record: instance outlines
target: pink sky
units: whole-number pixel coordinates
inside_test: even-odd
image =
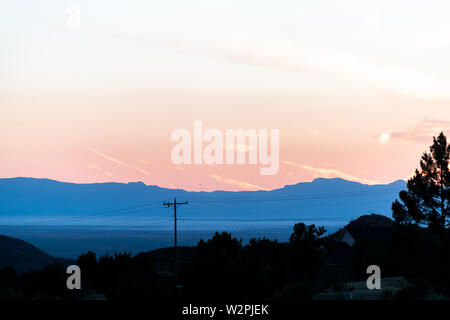
[[[2,155],[0,159],[0,177],[42,177],[73,182],[142,181],[147,184],[192,190],[243,190],[272,189],[320,177],[339,177],[366,183],[386,183],[409,176],[417,166],[421,154],[431,144],[432,135],[449,128],[450,123],[431,116],[440,114],[448,115],[448,101],[426,101],[394,94],[380,93],[372,95],[358,96],[307,94],[269,94],[159,92],[151,93],[45,95],[2,95],[0,143]],[[202,120],[204,128],[216,128],[223,131],[229,128],[280,129],[280,171],[274,176],[260,176],[259,165],[173,165],[170,158],[171,149],[176,143],[170,140],[171,132],[179,127],[193,131],[193,120]],[[380,141],[379,136],[384,133],[391,135],[389,141]]]
[[[162,1],[97,1],[79,0],[74,4],[64,1],[10,1],[0,13],[0,29],[5,30],[0,46],[0,177],[42,177],[73,182],[139,181],[164,187],[194,190],[247,190],[272,189],[320,177],[338,177],[368,183],[386,183],[408,177],[418,165],[420,157],[440,131],[450,134],[450,3],[442,0],[396,2],[385,0],[373,2],[352,0],[338,2],[333,0],[268,2],[259,0],[237,1],[184,0]],[[172,131],[181,128],[192,130],[194,120],[201,120],[205,129],[280,129],[280,167],[277,175],[260,176],[260,165],[173,165],[170,156],[174,143],[170,139]]]

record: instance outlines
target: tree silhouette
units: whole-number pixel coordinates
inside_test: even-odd
[[[303,223],[298,223],[294,225],[294,231],[291,235],[289,240],[291,244],[309,244],[316,243],[321,236],[326,232],[325,228],[321,226],[318,228],[313,224],[308,226]]]
[[[294,278],[296,281],[308,279],[309,280],[317,277],[324,262],[324,249],[322,245],[323,239],[322,235],[326,233],[326,229],[321,226],[317,228],[314,224],[308,226],[303,223],[298,223],[294,225],[294,230],[289,239],[289,243],[290,247],[288,256],[291,261],[291,265],[294,269]]]
[[[414,223],[420,225],[424,225],[436,232],[441,232],[449,225],[450,197],[450,178],[449,165],[450,145],[448,145],[445,135],[441,132],[439,136],[433,138],[433,143],[430,147],[430,153],[423,153],[420,163],[420,170],[416,169],[414,176],[407,183],[407,191],[401,191],[399,195],[401,202],[397,200],[392,204],[393,217],[396,222],[404,224],[409,224]]]

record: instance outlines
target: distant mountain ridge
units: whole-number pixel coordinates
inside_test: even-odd
[[[367,185],[338,178],[329,179],[319,178],[311,182],[304,182],[269,191],[250,191],[232,192],[228,191],[196,192],[179,189],[169,189],[148,185],[141,182],[119,183],[102,183],[80,184],[63,182],[47,179],[25,178],[0,178],[0,217],[5,216],[15,217],[24,216],[60,216],[89,215],[148,204],[153,206],[148,215],[167,216],[167,209],[162,207],[162,202],[176,198],[182,201],[189,201],[189,205],[182,208],[186,218],[224,218],[275,219],[340,217],[345,216],[350,218],[373,212],[389,216],[392,201],[397,197],[399,191],[405,189],[406,181],[399,180],[389,184]]]

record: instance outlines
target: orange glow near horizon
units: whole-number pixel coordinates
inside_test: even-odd
[[[66,95],[2,95],[0,177],[22,176],[46,178],[79,183],[141,181],[149,185],[200,191],[227,190],[270,190],[320,177],[337,177],[369,184],[386,183],[409,176],[417,166],[421,153],[426,150],[433,140],[428,131],[446,130],[448,123],[426,117],[422,112],[428,105],[427,114],[441,114],[446,111],[447,101],[426,101],[384,94],[363,97],[347,96],[284,94],[263,95],[235,93],[142,93]],[[171,131],[181,128],[193,131],[193,120],[202,120],[205,128],[217,128],[223,132],[230,128],[280,129],[280,170],[275,176],[260,176],[259,165],[186,165],[176,166],[171,162],[170,153],[175,143],[170,140]],[[389,141],[378,139],[384,132],[389,132]]]

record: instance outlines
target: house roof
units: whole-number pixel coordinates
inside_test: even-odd
[[[347,228],[342,228],[342,229],[338,231],[338,234],[335,240],[337,242],[342,242],[346,243],[351,247],[354,245],[355,241],[355,240],[351,234],[345,229]]]

